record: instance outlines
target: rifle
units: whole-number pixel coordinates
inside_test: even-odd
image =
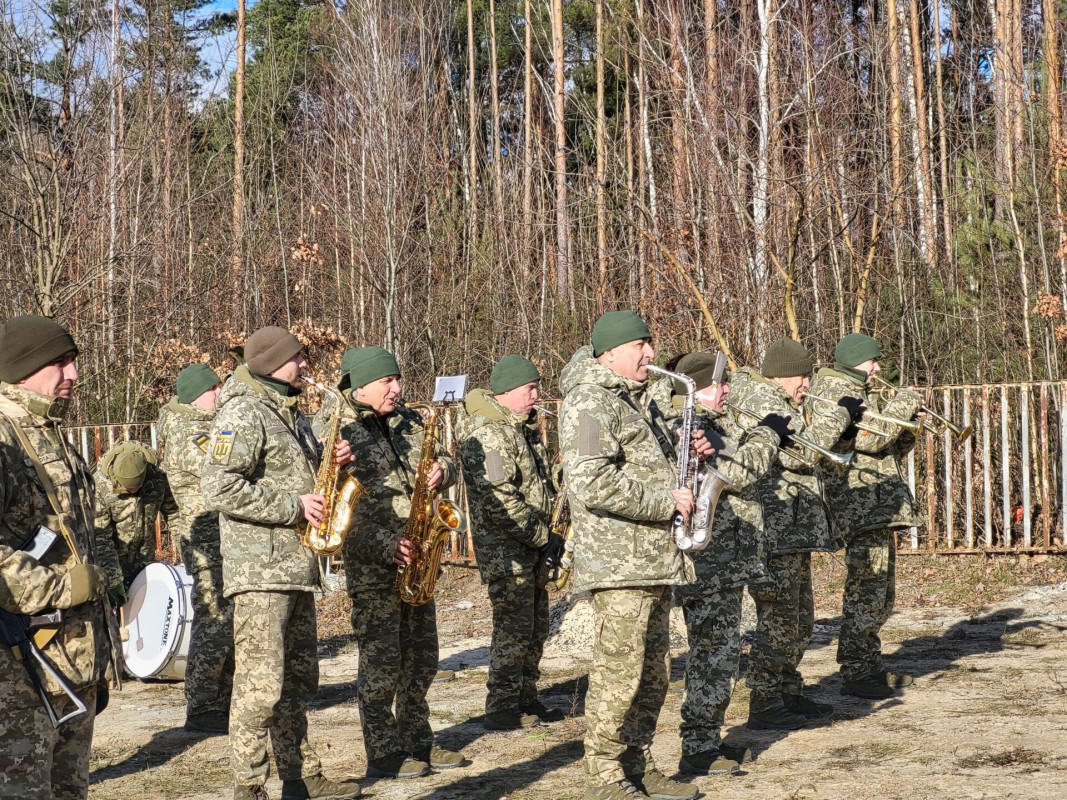
[[[48,659],[34,641],[30,633],[30,617],[0,609],[0,640],[17,652],[15,656],[22,661],[54,727],[58,728],[62,723],[78,715],[86,712],[86,705],[71,685]],[[65,695],[73,702],[75,709],[61,718],[57,714],[44,687],[41,673],[43,669],[60,687]]]

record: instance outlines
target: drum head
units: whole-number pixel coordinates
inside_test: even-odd
[[[128,603],[123,607],[123,621],[129,637],[123,644],[124,657],[127,670],[136,677],[147,678],[155,676],[173,656],[181,641],[185,622],[190,615],[183,584],[184,569],[161,563],[148,564],[135,578],[130,587]]]

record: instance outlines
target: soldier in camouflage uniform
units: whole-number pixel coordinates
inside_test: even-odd
[[[469,392],[464,401],[466,415],[461,433],[463,464],[473,522],[473,536],[481,579],[487,585],[494,616],[486,704],[486,727],[495,730],[511,730],[564,718],[561,710],[549,708],[538,700],[537,689],[540,662],[549,627],[547,590],[537,585],[536,575],[541,548],[548,543],[552,488],[548,455],[531,414],[539,395],[540,375],[532,362],[516,354],[502,358],[491,371],[491,392],[479,388]]]
[[[780,451],[777,463],[758,483],[763,509],[765,565],[770,581],[748,586],[757,608],[757,627],[745,678],[751,690],[748,728],[793,730],[833,712],[832,706],[805,698],[803,680],[798,668],[811,637],[814,623],[814,602],[811,569],[811,552],[836,550],[839,545],[829,526],[821,482],[812,464],[812,454],[804,450]],[[785,415],[794,434],[828,449],[851,421],[847,411],[838,407],[814,426],[807,426],[799,404],[809,386],[813,362],[806,348],[790,339],[782,339],[769,347],[760,373],[746,366],[732,376],[733,403],[753,415],[732,414],[735,423],[747,430],[769,414]]]
[[[911,677],[887,672],[883,663],[879,631],[892,613],[895,595],[896,530],[923,524],[914,512],[912,493],[903,475],[901,460],[914,447],[914,436],[902,427],[864,415],[865,408],[891,419],[912,420],[921,405],[921,398],[913,391],[902,389],[883,408],[877,395],[867,395],[867,382],[880,371],[879,360],[882,354],[875,340],[863,334],[848,334],[836,346],[834,368],[821,368],[812,386],[812,393],[831,402],[808,401],[816,419],[839,406],[848,407],[864,430],[849,425],[834,449],[856,452],[845,476],[827,472],[824,478],[832,519],[837,534],[844,539],[847,574],[837,660],[841,666],[842,694],[878,700],[892,696],[894,689],[913,683]]]
[[[416,467],[420,459],[425,430],[421,415],[400,405],[400,369],[393,354],[375,346],[345,352],[338,389],[342,392],[341,435],[350,445],[355,459],[352,470],[368,492],[355,507],[351,529],[343,548],[347,587],[353,602],[352,625],[359,647],[358,696],[369,777],[410,778],[426,774],[430,768],[443,769],[461,766],[464,756],[435,745],[426,697],[437,670],[438,644],[434,601],[415,607],[402,602],[395,587],[398,565],[412,562],[412,544],[405,536]],[[441,450],[427,480],[431,489],[445,489],[455,481],[453,461]],[[326,425],[335,407],[327,403],[315,420],[317,425]]]
[[[716,357],[709,353],[692,353],[682,357],[674,369],[695,380],[698,415],[694,426],[702,429],[716,453],[711,464],[731,481],[718,500],[708,547],[692,553],[697,581],[674,588],[675,600],[682,606],[687,628],[689,647],[686,658],[685,691],[681,712],[682,756],[678,767],[682,772],[698,775],[727,773],[739,770],[739,763],[751,757],[746,748],[722,745],[721,730],[738,675],[741,646],[742,593],[745,585],[765,582],[762,512],[757,483],[775,464],[778,447],[789,443],[788,418],[771,412],[753,428],[745,432],[724,411],[723,404],[731,389],[727,384],[712,385]],[[685,388],[676,384],[675,407],[680,409]]]
[[[192,598],[193,618],[185,679],[186,713],[185,729],[192,732],[227,733],[234,666],[233,637],[233,601],[224,596],[218,513],[207,510],[200,488],[200,478],[206,456],[221,381],[217,373],[205,364],[193,364],[178,374],[175,396],[161,409],[157,429],[162,455],[162,463],[178,507],[178,514],[168,519],[172,534],[177,537],[182,560],[193,581]]]
[[[264,327],[250,336],[245,345],[246,364],[238,367],[222,388],[200,484],[207,508],[219,512],[224,593],[234,601],[235,672],[229,724],[235,800],[267,797],[263,785],[269,773],[267,738],[269,733],[283,786],[283,800],[302,798],[353,798],[361,794],[357,783],[333,783],[322,775],[320,760],[307,739],[307,705],[318,689],[317,630],[313,592],[321,586],[316,555],[300,542],[300,529],[306,522],[320,524],[325,499],[313,492],[320,455],[310,424],[297,407],[306,360],[301,342],[284,328]],[[352,460],[347,447],[333,454],[339,464]]]
[[[592,329],[591,346],[580,347],[561,374],[560,444],[575,533],[574,591],[592,591],[596,637],[586,702],[585,762],[588,778],[587,800],[629,800],[634,797],[695,798],[699,794],[689,786],[671,780],[656,768],[650,749],[669,680],[669,616],[672,587],[693,581],[693,561],[675,546],[670,527],[676,512],[688,518],[694,500],[688,489],[676,490],[675,455],[668,420],[672,416],[669,382],[649,383],[647,366],[655,356],[648,328],[638,315],[628,310],[605,313]]]
[[[95,534],[97,539],[113,542],[117,560],[100,563],[108,575],[109,585],[113,587],[113,596],[121,594],[121,602],[125,603],[125,593],[135,578],[147,564],[155,561],[157,516],[162,513],[169,521],[177,515],[177,507],[165,474],[156,464],[156,454],[150,447],[134,441],[125,441],[112,448],[102,456],[94,472],[95,490]]]
[[[80,695],[88,710],[55,728],[46,714],[25,664],[7,644],[0,644],[0,794],[6,800],[80,800],[87,796],[89,781],[89,754],[98,703],[106,704],[104,677],[110,654],[105,574],[97,567],[92,522],[92,491],[90,473],[81,458],[69,447],[59,431],[78,372],[74,362],[78,350],[69,333],[48,318],[30,316],[9,319],[0,331],[0,608],[5,614],[40,615],[60,610],[63,617],[42,652]],[[74,707],[50,676],[43,676],[45,690],[58,714],[68,713]],[[42,469],[50,486],[43,484],[34,462]],[[55,536],[48,547],[49,531]]]

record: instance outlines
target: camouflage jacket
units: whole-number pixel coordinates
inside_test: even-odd
[[[175,517],[178,509],[168,483],[167,476],[153,463],[148,464],[144,483],[136,493],[130,493],[116,484],[106,475],[112,451],[108,451],[101,459],[93,473],[95,484],[95,534],[98,540],[108,540],[114,544],[114,550],[101,549],[101,567],[107,572],[109,585],[122,584],[128,588],[138,573],[149,563],[155,560],[157,516],[161,513],[169,520]]]
[[[728,588],[765,581],[767,577],[763,564],[763,530],[762,509],[757,483],[776,463],[779,437],[767,427],[756,427],[746,432],[735,425],[728,416],[704,409],[696,414],[695,429],[702,429],[715,452],[710,465],[730,479],[730,485],[720,494],[714,517],[709,543],[705,549],[691,553],[697,577],[695,583],[675,588],[675,597],[682,604]],[[675,407],[680,409],[681,397],[675,397]]]
[[[821,468],[831,516],[837,535],[847,541],[851,536],[868,530],[922,526],[924,521],[915,512],[912,493],[902,469],[902,459],[915,445],[914,435],[898,426],[866,416],[859,421],[872,431],[861,431],[853,424],[845,430],[834,449],[841,451],[854,450],[854,456],[847,471],[842,475],[831,469]],[[922,402],[918,395],[904,388],[883,408],[878,394],[868,395],[865,383],[858,377],[836,369],[823,368],[816,374],[811,393],[835,402],[843,396],[857,397],[872,411],[888,417],[909,420],[913,418]],[[829,404],[808,400],[814,419],[825,415]]]
[[[90,473],[81,458],[63,439],[56,423],[47,416],[52,399],[13,385],[0,382],[0,608],[21,615],[39,615],[59,608],[64,615],[59,632],[43,649],[46,656],[77,689],[98,683],[104,677],[110,651],[104,599],[71,607],[69,569],[80,561],[98,564],[92,517],[93,488]],[[14,425],[21,428],[54,486],[63,523],[62,527],[32,463],[15,431]],[[0,698],[4,697],[3,686],[21,676],[25,681],[25,668],[8,647],[0,646]],[[25,552],[41,524],[58,534],[50,548],[37,559]],[[73,555],[62,533],[64,527],[69,533],[78,556]],[[60,687],[46,676],[46,690],[58,694]]]
[[[319,459],[319,445],[312,432],[310,423],[297,407],[298,397],[284,397],[258,381],[244,364],[226,381],[221,391],[201,479],[201,488],[207,508],[220,512],[220,531],[224,592],[227,597],[246,591],[311,591],[319,589],[319,571],[315,554],[299,542],[302,523],[299,496],[313,491]]]
[[[673,442],[668,420],[676,416],[669,400],[669,381],[639,383],[622,377],[596,361],[589,346],[579,348],[561,374],[560,443],[575,535],[574,591],[605,588],[687,584],[695,578],[691,559],[676,547],[671,532],[675,501],[670,491],[676,486],[675,461],[660,446],[655,432]]]
[[[536,566],[539,548],[548,541],[548,524],[552,501],[549,456],[542,443],[539,429],[529,416],[520,416],[501,406],[486,389],[474,389],[466,395],[460,433],[462,461],[473,525],[472,533],[482,580],[487,583],[497,578],[529,572]]]
[[[396,567],[393,561],[397,541],[405,532],[410,511],[410,499],[425,433],[423,418],[416,411],[402,407],[382,418],[372,408],[352,399],[352,389],[344,389],[340,436],[349,442],[355,459],[350,469],[368,492],[355,506],[352,525],[343,548],[347,586],[350,595],[362,589],[393,587],[396,577]],[[455,466],[441,444],[443,422],[438,428],[436,459],[444,469],[442,491],[455,482]],[[324,436],[333,407],[332,402],[324,405],[316,420],[316,431]]]
[[[222,562],[220,550],[219,515],[207,510],[200,488],[200,481],[215,413],[186,404],[181,404],[175,397],[161,409],[157,427],[159,444],[162,450],[162,466],[165,471],[178,508],[178,514],[167,519],[172,535],[177,537],[183,562],[190,573],[220,566]]]
[[[828,518],[822,482],[811,463],[811,454],[794,444],[789,451],[779,452],[777,465],[760,480],[758,486],[763,507],[764,543],[767,554],[825,551],[836,550],[840,545],[833,535]],[[731,403],[753,413],[755,418],[734,411],[729,415],[738,427],[747,430],[757,426],[759,419],[772,412],[787,417],[794,432],[827,449],[836,441],[849,422],[848,412],[839,407],[817,427],[811,428],[806,424],[802,411],[781,388],[748,366],[733,374]]]

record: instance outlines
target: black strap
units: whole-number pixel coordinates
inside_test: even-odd
[[[655,422],[655,414],[650,407],[651,419],[647,418],[626,391],[621,388],[614,388],[613,392],[618,398],[638,414],[649,427],[663,454],[672,463],[677,457],[675,449],[669,437]]]

